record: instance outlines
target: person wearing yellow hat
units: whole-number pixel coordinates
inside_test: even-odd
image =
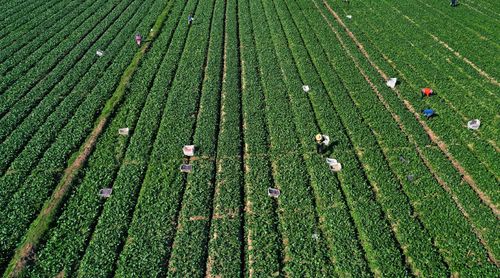
[[[324,153],[323,152],[329,144],[330,143],[330,139],[327,135],[317,134],[315,137],[317,153],[320,154]]]

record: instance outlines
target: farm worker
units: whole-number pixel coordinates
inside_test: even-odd
[[[323,153],[324,149],[330,144],[330,138],[326,135],[318,134],[315,136],[315,140],[317,145],[317,153],[319,154]]]
[[[135,36],[135,40],[138,46],[140,46],[140,45],[142,41],[142,37],[138,32]]]
[[[435,111],[431,109],[426,109],[424,110],[423,111],[423,115],[428,119],[435,115]]]
[[[451,0],[451,4],[449,4],[453,7],[457,6],[458,5],[457,0]]]
[[[422,96],[423,98],[424,96],[424,95],[428,97],[433,94],[433,90],[429,88],[424,88],[421,90]]]
[[[194,18],[190,13],[188,16],[188,25],[191,25],[194,19]]]

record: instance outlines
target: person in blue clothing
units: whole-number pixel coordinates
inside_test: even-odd
[[[456,0],[451,0],[451,2],[450,6],[455,7],[458,5],[458,1]]]
[[[431,109],[424,109],[423,111],[423,115],[428,119],[434,116],[435,115],[435,111]]]

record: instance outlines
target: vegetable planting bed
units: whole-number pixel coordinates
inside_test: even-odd
[[[445,1],[423,1],[239,0],[16,1],[1,2],[0,39],[0,272],[5,277],[293,277],[500,277],[500,155],[499,151],[500,61],[500,6],[498,1],[463,1],[455,8]],[[315,134],[329,135],[331,143],[322,154],[316,151]],[[339,172],[330,171],[326,158],[336,159],[342,166]],[[478,118],[481,124],[478,130],[467,129],[467,122]],[[435,109],[437,116],[426,120],[421,110]],[[420,89],[430,87],[436,94],[422,98]],[[194,144],[194,154],[186,156],[181,148]],[[391,76],[399,80],[393,89],[385,84]],[[137,32],[144,38],[138,47],[134,39]],[[280,190],[278,196],[267,195],[274,189]]]

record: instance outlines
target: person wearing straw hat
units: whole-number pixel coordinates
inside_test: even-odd
[[[326,148],[329,144],[330,142],[330,138],[326,135],[318,134],[315,136],[316,146],[317,147],[316,149],[318,154],[322,154]]]

